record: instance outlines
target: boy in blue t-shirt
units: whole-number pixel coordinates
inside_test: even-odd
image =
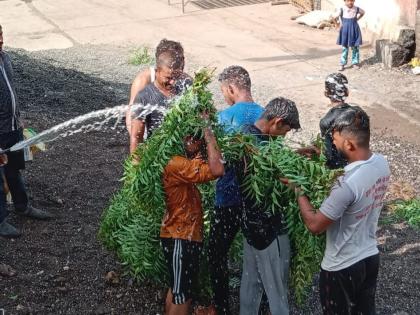
[[[211,225],[209,241],[209,262],[215,304],[218,315],[230,314],[229,305],[229,280],[227,260],[229,249],[241,225],[242,201],[240,190],[233,168],[228,165],[225,168],[225,175],[218,180],[216,186],[216,199],[214,212],[211,221]],[[222,92],[226,102],[230,107],[218,113],[218,118],[219,122],[224,128],[227,133],[232,133],[239,132],[244,125],[253,124],[258,120],[264,110],[262,107],[254,102],[251,93],[251,82],[249,74],[245,69],[239,66],[231,66],[223,70],[219,77]]]

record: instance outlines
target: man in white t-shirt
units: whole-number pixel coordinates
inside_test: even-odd
[[[375,314],[375,299],[376,285],[379,266],[379,252],[377,247],[376,234],[378,220],[383,204],[383,199],[388,186],[390,171],[388,163],[382,155],[371,152],[369,147],[370,135],[370,128],[369,117],[360,107],[351,106],[336,118],[333,128],[333,140],[338,152],[344,156],[349,163],[344,169],[344,175],[340,177],[327,198],[322,204],[319,211],[315,211],[308,198],[296,186],[297,199],[304,222],[308,229],[315,234],[320,234],[326,231],[327,241],[324,257],[321,265],[320,282],[320,295],[322,307],[324,314]]]

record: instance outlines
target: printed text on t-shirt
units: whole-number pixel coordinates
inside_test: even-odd
[[[356,215],[356,219],[361,219],[367,215],[368,213],[374,209],[382,207],[383,203],[383,199],[387,189],[390,177],[391,176],[386,176],[379,178],[365,193],[365,198],[369,198],[369,197],[373,199],[373,202],[362,210],[361,212]]]

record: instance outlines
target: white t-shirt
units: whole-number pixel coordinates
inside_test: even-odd
[[[360,8],[356,6],[351,7],[353,8],[348,8],[347,6],[343,6],[343,7],[337,9],[334,16],[338,18],[339,17],[341,17],[341,11],[343,12],[343,16],[342,17],[346,19],[352,19],[356,17],[358,12],[360,14],[365,14],[365,11]]]
[[[383,205],[383,199],[389,183],[390,171],[388,163],[381,154],[373,154],[370,159],[349,164],[344,168],[345,174],[339,178],[338,182],[333,188],[329,196],[320,207],[320,211],[328,218],[335,221],[326,231],[327,242],[324,257],[321,266],[325,271],[338,271],[346,268],[368,257],[378,253],[376,235],[379,216]]]
[[[156,78],[155,67],[153,66],[154,67],[150,67],[150,71],[151,81],[152,84],[154,82]]]

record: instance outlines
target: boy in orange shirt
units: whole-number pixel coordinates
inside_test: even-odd
[[[166,300],[166,315],[188,314],[191,303],[192,291],[199,267],[199,257],[202,246],[203,236],[203,216],[200,193],[195,184],[200,183],[205,183],[216,179],[224,174],[224,167],[222,157],[215,138],[211,130],[207,127],[204,131],[208,160],[202,160],[200,153],[203,143],[203,139],[191,136],[187,136],[184,140],[186,156],[175,156],[169,162],[164,171],[163,184],[166,195],[166,202],[167,210],[164,216],[160,233],[161,241],[170,276],[170,287]]]

